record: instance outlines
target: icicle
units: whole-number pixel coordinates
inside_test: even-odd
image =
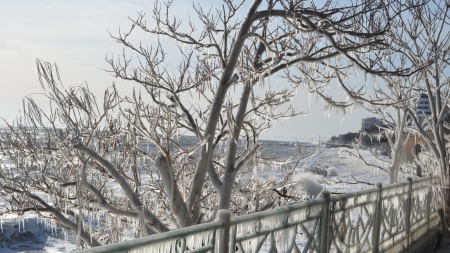
[[[377,87],[377,82],[376,75],[374,75],[374,89],[378,88]]]
[[[66,185],[65,194],[65,213],[64,213],[66,217],[67,213],[67,206],[68,206],[67,202],[68,196],[69,195],[68,190],[69,190],[67,186]]]
[[[141,231],[140,236],[143,237],[147,235],[146,233],[145,220],[145,216],[144,211],[145,213],[145,208],[146,207],[142,206],[142,209],[140,213],[140,220],[139,218],[140,225],[140,229]]]

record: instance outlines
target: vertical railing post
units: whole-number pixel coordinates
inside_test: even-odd
[[[329,247],[329,238],[330,218],[330,199],[331,199],[329,191],[323,191],[322,194],[322,199],[323,197],[326,201],[323,207],[322,220],[321,226],[320,243],[320,252],[323,253],[328,253]]]
[[[374,222],[372,236],[372,253],[378,253],[380,248],[379,245],[381,228],[382,220],[382,183],[377,181],[376,186],[379,189],[377,199],[375,206],[374,215]]]
[[[405,246],[409,246],[410,244],[410,226],[411,220],[412,202],[412,177],[408,177],[407,180],[409,184],[408,185],[408,196],[406,208],[405,223],[405,231],[407,238],[407,245]]]
[[[430,220],[431,210],[432,192],[432,173],[429,173],[429,184],[430,184],[428,188],[426,204],[426,208],[427,224],[427,228],[429,231],[430,227]]]
[[[235,248],[236,250],[236,242],[237,230],[237,226],[236,224],[234,225],[230,228],[231,232],[230,234],[231,234],[229,250],[230,253],[234,253],[236,252]]]
[[[226,209],[222,209],[218,211],[216,216],[216,220],[219,220],[223,222],[223,226],[222,227],[219,231],[218,236],[216,236],[215,244],[215,253],[228,253],[229,249],[230,229],[231,221],[230,223],[231,217],[231,211],[230,211]]]

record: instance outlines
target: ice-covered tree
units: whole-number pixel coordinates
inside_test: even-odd
[[[368,99],[364,107],[369,111],[375,114],[383,120],[377,127],[381,130],[377,133],[370,133],[365,131],[361,131],[362,136],[369,136],[371,140],[380,141],[384,136],[387,140],[387,144],[390,148],[390,160],[384,159],[370,149],[372,156],[381,162],[390,164],[386,170],[377,164],[370,165],[384,171],[388,174],[390,184],[397,183],[400,169],[403,162],[401,157],[402,151],[410,137],[411,133],[406,129],[408,125],[411,125],[411,121],[408,115],[410,108],[415,108],[418,95],[420,94],[418,91],[420,81],[417,73],[410,76],[403,76],[383,75],[379,78],[380,82],[377,88],[374,88],[374,94],[373,99]],[[416,72],[425,67],[423,66],[417,66]],[[404,39],[400,36],[392,40],[399,40]],[[398,58],[405,58],[401,56]]]
[[[23,116],[9,126],[2,136],[3,153],[11,160],[3,165],[0,177],[1,194],[10,204],[11,212],[38,212],[41,216],[53,219],[62,227],[79,235],[79,244],[91,246],[118,241],[124,226],[140,236],[212,220],[217,209],[229,209],[237,214],[269,208],[277,204],[279,198],[292,199],[298,197],[295,185],[288,183],[295,167],[289,170],[279,179],[262,180],[256,176],[264,160],[257,140],[261,133],[274,125],[275,121],[299,115],[289,103],[300,85],[320,95],[328,104],[328,109],[350,107],[353,102],[336,103],[324,92],[330,80],[337,77],[340,83],[359,70],[374,74],[408,74],[403,69],[387,70],[378,64],[388,44],[384,37],[396,15],[389,12],[390,2],[373,0],[348,3],[325,2],[319,7],[315,2],[255,0],[244,10],[246,2],[224,0],[222,5],[206,9],[200,5],[192,5],[199,20],[182,20],[169,14],[173,3],[156,3],[148,26],[143,12],[133,19],[130,30],[111,36],[125,48],[121,57],[107,59],[111,66],[109,72],[118,78],[142,85],[144,93],[136,90],[131,97],[120,97],[113,86],[106,91],[103,104],[99,106],[85,85],[67,89],[62,87],[56,70],[46,63],[37,60],[39,76],[50,102],[50,110],[42,109],[30,97],[24,107]],[[165,38],[177,42],[180,62],[174,69],[167,61]],[[156,41],[151,47],[133,43],[129,38],[140,31],[156,37]],[[284,76],[290,85],[282,89],[271,76]],[[180,136],[194,135],[196,140],[194,145],[185,144]],[[349,95],[358,91],[348,90]],[[239,100],[233,96],[240,93]]]
[[[445,116],[448,115],[449,90],[448,86],[449,76],[448,56],[450,49],[449,37],[448,12],[450,6],[447,1],[434,1],[423,0],[393,3],[390,7],[399,15],[391,21],[392,27],[386,35],[390,42],[390,47],[382,65],[399,68],[411,68],[411,74],[406,76],[380,75],[383,82],[379,89],[375,89],[375,99],[368,99],[367,104],[369,110],[383,117],[385,126],[381,126],[388,139],[392,149],[392,164],[389,169],[390,181],[396,183],[400,162],[400,152],[409,137],[415,138],[419,135],[424,141],[419,143],[426,151],[422,161],[418,156],[413,166],[418,165],[429,172],[442,174],[444,179],[443,184],[447,186],[448,176],[448,157],[446,145],[447,139]],[[420,106],[430,108],[431,113],[425,113]],[[428,104],[419,104],[424,101]],[[432,166],[430,160],[434,161]]]
[[[411,101],[416,93],[414,90],[414,85],[408,82],[409,78],[397,78],[385,77],[387,86],[390,93],[384,95],[386,102],[390,103],[390,106],[385,105],[379,106],[373,104],[368,107],[369,110],[381,116],[384,124],[379,127],[383,130],[375,137],[379,138],[383,135],[386,136],[391,152],[391,159],[390,164],[387,169],[390,184],[397,183],[400,169],[401,159],[401,153],[409,138],[410,134],[405,129],[409,121],[407,116],[408,112],[408,108],[412,105]],[[372,152],[373,157],[374,156],[384,163],[388,162]]]
[[[429,43],[425,34],[420,34],[425,24],[420,25],[415,13],[425,13],[429,15],[433,14],[431,5],[442,5],[446,2],[437,3],[427,0],[419,1],[400,1],[392,2],[389,6],[389,12],[396,14],[391,20],[391,29],[384,34],[389,47],[380,54],[377,61],[371,61],[372,64],[385,71],[368,76],[366,71],[360,84],[356,86],[341,82],[342,87],[347,96],[347,101],[352,101],[381,118],[383,122],[377,127],[381,130],[377,133],[370,133],[362,131],[363,135],[379,140],[383,137],[387,138],[391,153],[391,160],[387,161],[372,152],[374,157],[384,163],[390,163],[387,170],[376,164],[369,164],[365,161],[370,166],[383,170],[388,174],[390,183],[396,183],[402,162],[401,153],[412,132],[406,130],[413,123],[409,114],[416,111],[418,99],[423,91],[421,87],[423,80],[423,72],[428,69],[432,61],[426,57],[422,60],[417,59],[423,56],[424,45]],[[359,158],[363,159],[358,152],[346,151]],[[391,72],[401,73],[407,69],[409,73],[396,75]],[[360,142],[355,144],[355,149],[359,148]],[[404,163],[404,167],[410,166]]]
[[[449,221],[450,193],[448,186],[450,182],[448,136],[448,124],[444,118],[448,114],[450,94],[449,80],[450,70],[449,62],[450,48],[450,38],[449,27],[450,16],[449,12],[450,6],[449,1],[430,1],[425,5],[412,8],[407,12],[410,17],[400,29],[408,39],[404,39],[404,51],[415,66],[427,66],[416,74],[417,93],[428,98],[430,114],[418,109],[420,99],[416,99],[414,105],[407,108],[409,117],[412,123],[406,127],[410,132],[421,137],[424,141],[420,143],[424,150],[423,154],[414,161],[423,169],[442,176],[442,202],[447,218],[447,225]]]
[[[410,75],[406,76],[379,75],[383,81],[382,85],[374,91],[374,97],[368,98],[362,93],[356,94],[355,100],[365,102],[368,109],[384,118],[386,125],[381,127],[386,135],[392,148],[392,163],[388,171],[391,183],[396,182],[401,163],[400,152],[408,138],[419,140],[416,144],[421,146],[422,152],[418,155],[414,153],[415,159],[413,164],[403,164],[404,168],[409,167],[416,171],[417,175],[423,175],[427,172],[442,175],[442,197],[441,202],[447,218],[446,223],[450,224],[449,214],[450,192],[448,186],[450,181],[448,140],[449,126],[445,119],[449,112],[449,101],[450,97],[449,80],[450,69],[449,64],[450,41],[449,28],[449,13],[450,5],[448,1],[437,1],[419,0],[394,3],[390,5],[394,13],[399,13],[391,22],[392,28],[385,34],[389,41],[389,49],[384,51],[386,55],[379,66],[384,66],[391,70],[397,68],[410,68]],[[431,111],[417,110],[422,106],[426,106]],[[426,101],[428,104],[419,104]]]

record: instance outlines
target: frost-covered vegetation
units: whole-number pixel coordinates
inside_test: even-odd
[[[425,136],[427,127],[433,130],[434,140],[425,137],[424,149],[429,149],[426,166],[440,165],[442,175],[447,175],[448,160],[442,115],[449,98],[447,72],[449,35],[441,30],[446,28],[448,6],[443,1],[437,10],[426,1],[357,1],[350,3],[327,1],[321,6],[312,1],[254,1],[250,4],[225,0],[221,5],[207,10],[200,5],[192,6],[199,20],[180,20],[170,14],[172,3],[155,3],[151,18],[140,12],[133,20],[129,30],[110,36],[124,47],[123,54],[117,58],[106,58],[111,67],[107,71],[118,78],[141,85],[143,92],[136,90],[129,96],[120,95],[114,86],[107,89],[102,102],[97,101],[86,85],[67,88],[62,86],[56,66],[37,60],[40,81],[50,104],[38,105],[31,96],[26,99],[21,117],[8,124],[8,129],[2,132],[2,151],[5,156],[0,175],[1,196],[8,204],[7,212],[21,214],[30,212],[54,221],[64,229],[77,235],[77,247],[95,246],[120,240],[121,231],[129,231],[135,238],[210,221],[218,209],[229,209],[236,214],[255,212],[302,199],[304,189],[317,196],[321,184],[292,177],[298,161],[316,154],[317,148],[304,155],[299,146],[292,146],[298,153],[290,160],[281,160],[263,153],[258,139],[261,133],[279,121],[304,114],[295,111],[290,104],[298,88],[304,87],[324,100],[326,112],[355,110],[362,106],[393,120],[384,129],[394,150],[394,163],[388,171],[393,183],[397,180],[398,171],[397,154],[401,144],[399,136],[406,129]],[[432,114],[422,126],[415,115],[414,97],[422,92],[438,99]],[[346,101],[334,101],[327,88],[331,80],[337,80],[348,97]],[[170,65],[167,58],[166,40],[174,40],[178,47],[179,65]],[[258,178],[260,167],[279,169],[281,164],[286,165],[277,178]],[[134,43],[130,38],[139,31],[154,36],[154,43]],[[364,73],[365,84],[350,85],[346,80],[355,73]],[[387,85],[367,85],[367,74],[383,80]],[[287,86],[279,85],[272,77],[276,75],[288,82]],[[184,143],[183,136],[195,136],[194,142]],[[425,157],[417,160],[425,169]],[[150,18],[153,24],[147,25],[146,18]],[[408,124],[407,119],[413,120],[416,124]]]
[[[381,130],[376,133],[362,133],[373,138],[386,138],[391,150],[392,163],[386,171],[389,175],[390,183],[397,182],[400,169],[415,169],[417,177],[430,173],[443,175],[443,189],[448,189],[449,178],[448,125],[450,89],[449,84],[450,69],[448,59],[450,51],[449,18],[449,11],[450,5],[445,1],[415,1],[404,4],[400,1],[391,5],[393,12],[397,14],[397,18],[393,19],[391,24],[393,28],[384,35],[389,43],[389,48],[380,62],[388,62],[392,64],[374,63],[378,66],[388,66],[385,71],[396,69],[409,68],[413,70],[407,75],[374,75],[372,79],[373,83],[373,93],[367,93],[367,88],[363,87],[359,90],[349,94],[354,99],[363,103],[366,109],[376,114],[383,119],[383,125],[378,126]],[[401,156],[407,142],[412,139],[417,147],[413,152],[415,158],[413,162],[406,163]],[[443,190],[443,203],[449,203],[450,197],[448,190]],[[383,85],[377,85],[377,76],[379,81]],[[350,89],[344,86],[345,91]]]

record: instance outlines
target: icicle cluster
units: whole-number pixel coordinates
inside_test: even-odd
[[[192,234],[184,238],[158,242],[151,245],[131,250],[130,253],[156,253],[177,252],[185,252],[186,249],[194,250],[198,250],[202,247],[209,244],[212,238],[213,232],[211,231],[201,232],[196,234]]]

